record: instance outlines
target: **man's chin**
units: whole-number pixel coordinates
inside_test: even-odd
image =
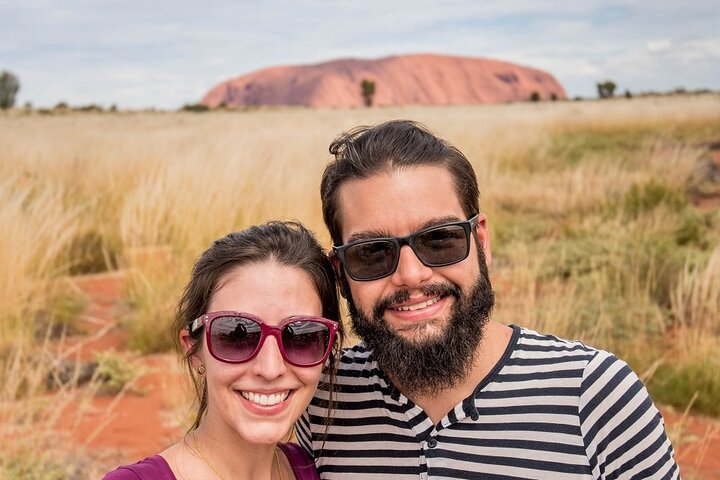
[[[425,322],[417,323],[399,328],[393,328],[390,322],[391,329],[396,335],[404,340],[409,344],[415,346],[434,342],[440,340],[443,336],[447,327],[447,323],[436,319],[432,319]]]

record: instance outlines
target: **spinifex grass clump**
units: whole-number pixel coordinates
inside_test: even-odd
[[[44,340],[32,345],[22,343],[14,345],[7,354],[0,357],[0,421],[0,478],[7,480],[24,480],[87,479],[98,478],[101,472],[94,463],[92,454],[86,451],[87,445],[80,445],[70,440],[73,422],[83,415],[82,405],[86,405],[99,389],[99,383],[96,378],[83,388],[79,388],[75,376],[63,382],[54,384],[49,392],[47,379],[52,367],[65,358],[64,353],[55,351],[47,334]],[[81,368],[78,362],[76,372]],[[62,423],[65,427],[59,428]]]
[[[64,271],[64,253],[76,230],[77,222],[75,209],[65,210],[62,205],[63,188],[45,185],[41,188],[15,173],[0,180],[0,265],[0,318],[3,326],[0,330],[0,353],[7,352],[10,347],[20,341],[31,341],[37,330],[34,320],[42,309],[46,309],[51,300],[47,296],[52,280]]]
[[[575,122],[555,119],[547,139],[525,152],[527,161],[495,164],[495,181],[485,191],[485,205],[492,212],[491,225],[494,229],[494,275],[499,298],[495,316],[507,323],[524,324],[612,351],[630,362],[659,400],[684,408],[695,395],[692,409],[717,415],[717,386],[720,382],[720,369],[709,359],[708,348],[720,348],[720,305],[716,285],[720,285],[720,270],[713,248],[720,243],[720,212],[699,210],[694,206],[687,190],[694,172],[706,153],[701,146],[717,133],[718,115],[679,118],[675,116],[641,117],[627,112],[615,118],[606,114]],[[689,312],[702,317],[703,321],[686,321]],[[696,373],[704,365],[703,375]]]

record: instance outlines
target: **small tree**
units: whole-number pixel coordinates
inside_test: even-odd
[[[361,82],[361,93],[363,98],[364,106],[368,107],[372,106],[373,98],[375,91],[376,86],[374,81],[367,79],[363,79]]]
[[[533,90],[530,94],[530,101],[533,102],[539,102],[540,100],[540,93],[535,90]]]
[[[597,83],[598,95],[600,99],[610,98],[614,96],[614,92],[616,88],[616,83],[610,80],[605,80],[607,81]]]
[[[7,71],[3,71],[0,75],[0,109],[5,110],[14,106],[16,95],[20,87],[19,81],[15,75]]]

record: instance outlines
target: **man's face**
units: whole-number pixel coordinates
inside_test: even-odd
[[[475,233],[471,237],[470,252],[466,259],[458,263],[442,267],[427,267],[417,257],[409,246],[402,246],[397,270],[387,277],[370,281],[356,281],[346,276],[348,284],[350,308],[355,329],[369,343],[377,343],[372,347],[379,356],[397,353],[378,351],[386,348],[390,350],[405,350],[407,356],[411,356],[414,348],[430,345],[433,351],[441,351],[445,347],[456,347],[457,336],[478,333],[465,348],[471,356],[482,335],[483,320],[492,306],[492,294],[485,267],[481,271],[478,252],[483,251],[484,261],[489,262],[490,250],[485,216],[481,214]],[[366,238],[404,236],[430,226],[466,219],[449,172],[441,167],[420,166],[404,170],[377,174],[365,179],[356,179],[343,184],[339,190],[343,243]],[[443,359],[429,354],[422,362]],[[393,343],[383,343],[384,337],[392,337]],[[462,358],[463,363],[471,362],[472,358]],[[399,375],[384,366],[391,374]]]

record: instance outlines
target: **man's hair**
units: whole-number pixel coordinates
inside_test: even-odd
[[[455,147],[430,132],[424,125],[408,120],[394,120],[371,127],[361,126],[342,134],[331,143],[329,150],[335,158],[326,167],[323,174],[320,189],[324,221],[331,235],[332,241],[337,245],[342,244],[342,237],[338,190],[344,182],[355,179],[363,179],[379,173],[385,173],[420,166],[435,166],[447,169],[453,178],[456,193],[467,218],[479,212],[479,190],[476,176],[472,166],[466,157]]]

